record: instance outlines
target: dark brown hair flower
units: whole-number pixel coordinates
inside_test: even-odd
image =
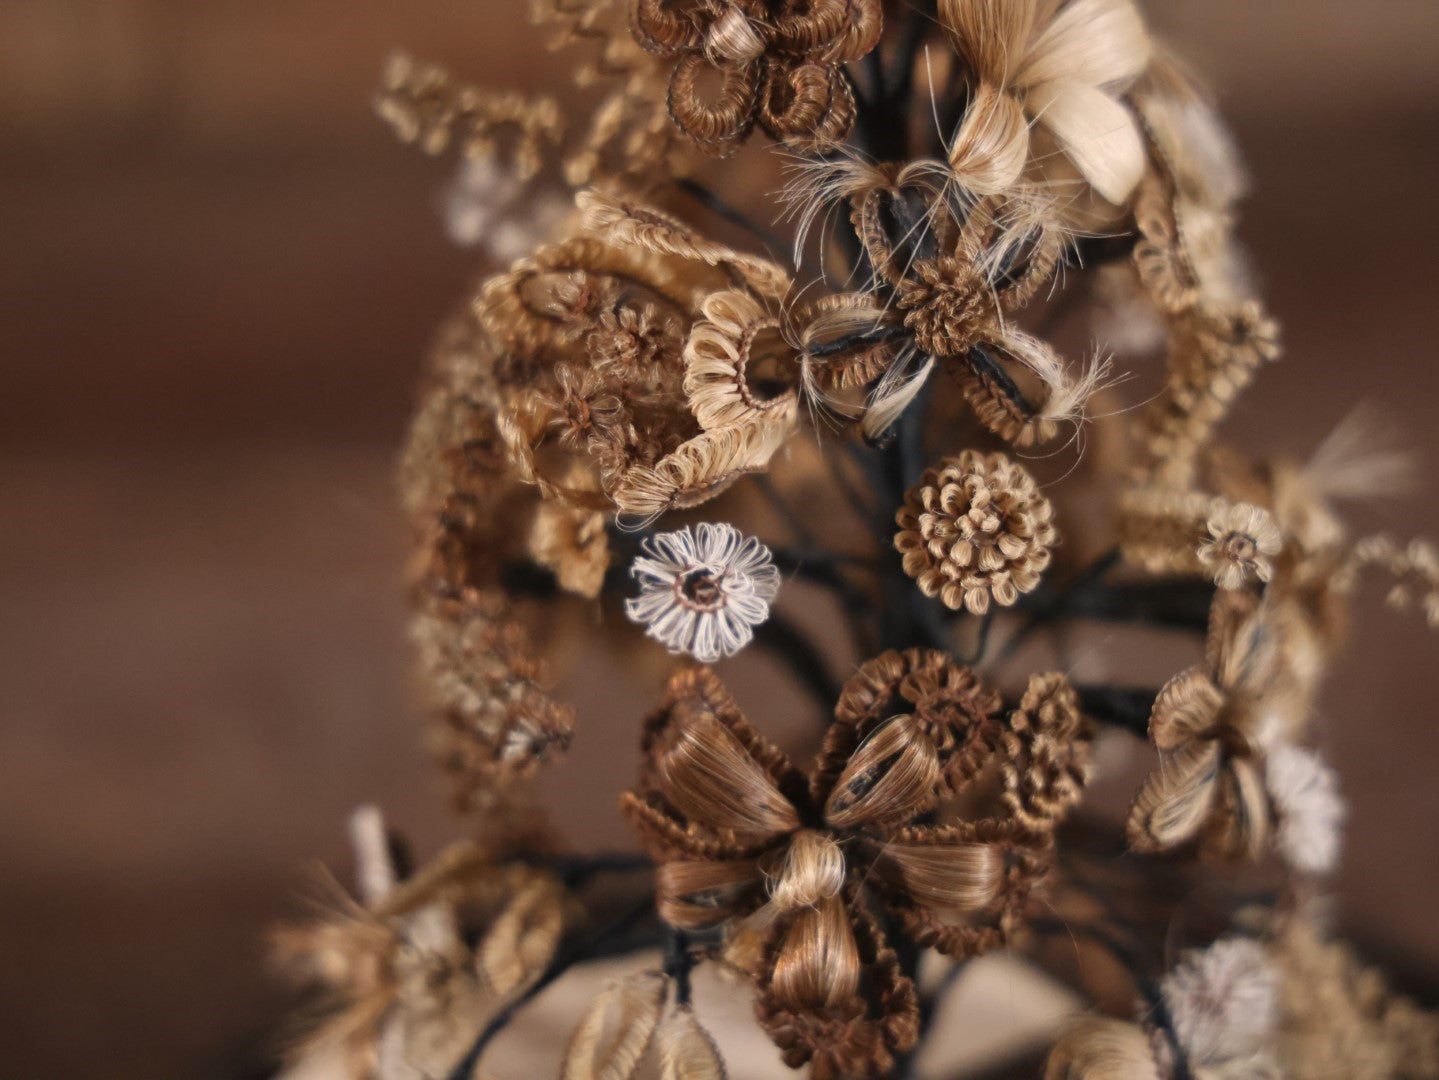
[[[938,652],[886,653],[865,664],[846,685],[814,767],[805,774],[749,725],[718,678],[708,669],[689,669],[672,678],[666,700],[647,724],[643,742],[645,762],[637,790],[624,796],[625,808],[657,864],[658,910],[671,925],[690,930],[733,924],[752,915],[765,929],[754,972],[759,1017],[793,1067],[811,1060],[842,1073],[873,1074],[913,1043],[919,1023],[914,985],[889,947],[869,904],[878,904],[915,941],[955,956],[979,953],[1003,941],[1016,922],[1032,885],[1047,865],[1052,837],[998,808],[993,816],[964,817],[948,810],[991,757],[999,700],[968,671]]]
[[[756,122],[773,138],[810,148],[845,138],[854,120],[854,94],[843,70],[844,63],[862,58],[876,46],[882,29],[882,9],[878,0],[631,0],[632,28],[642,48],[676,60],[669,84],[668,103],[673,122],[696,144],[714,152],[728,150],[749,134]],[[707,77],[719,79],[717,97],[707,101],[703,84]]]

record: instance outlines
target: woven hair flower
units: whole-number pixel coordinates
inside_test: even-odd
[[[814,767],[804,774],[751,727],[710,669],[691,669],[672,678],[666,700],[645,726],[641,783],[622,803],[658,867],[656,882],[659,912],[671,925],[690,930],[735,925],[753,914],[764,938],[753,970],[762,1022],[793,1067],[813,1059],[818,1067],[845,1074],[875,1074],[915,1041],[918,1017],[914,986],[888,945],[870,906],[876,902],[917,942],[953,955],[970,955],[1002,943],[1019,918],[1030,888],[1047,864],[1052,839],[1003,813],[975,819],[936,818],[945,792],[965,790],[986,760],[998,699],[944,654],[912,650],[872,659],[846,686]]]
[[[877,438],[899,417],[937,367],[949,371],[984,427],[1008,441],[1022,446],[1053,439],[1062,423],[1075,421],[1102,380],[1106,365],[1093,361],[1074,373],[1049,344],[1018,329],[1007,315],[1023,307],[1054,275],[1071,235],[1055,217],[1020,199],[967,197],[955,172],[943,163],[925,159],[900,165],[821,160],[796,167],[784,194],[801,236],[845,203],[868,281],[864,288],[815,302],[807,322],[799,323],[806,382],[812,393],[840,412],[859,417],[865,437]],[[863,407],[855,409],[838,391],[869,387]]]
[[[1021,594],[1035,589],[1049,564],[1057,533],[1052,523],[1052,506],[1023,468],[1003,455],[968,451],[926,471],[908,493],[895,519],[900,529],[893,542],[903,557],[903,567],[927,596],[938,596],[949,607],[983,615],[993,604],[1012,606]]]
[[[746,136],[757,122],[771,137],[807,147],[817,147],[846,137],[854,120],[855,100],[843,64],[862,57],[876,46],[882,29],[881,0],[654,0],[631,0],[631,20],[636,39],[644,49],[676,60],[669,84],[668,103],[672,120],[693,142],[710,151],[726,151]],[[715,100],[706,102],[702,85],[706,74],[718,76],[721,83]]]
[[[1206,522],[1208,538],[1199,544],[1197,555],[1200,562],[1222,590],[1238,588],[1251,578],[1268,583],[1273,573],[1272,556],[1278,554],[1282,546],[1282,535],[1271,514],[1265,509],[1246,503],[1238,503],[1214,508]]]
[[[1126,827],[1130,845],[1138,851],[1162,851],[1199,837],[1207,854],[1230,860],[1255,860],[1268,846],[1274,817],[1265,785],[1265,753],[1275,737],[1272,717],[1278,715],[1293,687],[1285,675],[1282,644],[1267,610],[1242,593],[1219,593],[1211,617],[1208,663],[1179,673],[1160,690],[1149,719],[1149,738],[1160,753],[1160,767],[1149,776],[1134,801]]]
[[[671,653],[688,654],[707,664],[735,654],[753,639],[754,628],[769,618],[769,605],[780,587],[780,576],[768,547],[726,523],[700,525],[650,536],[641,543],[642,554],[634,560],[630,573],[640,584],[640,595],[626,601],[626,612],[633,621],[646,625],[646,634],[663,644]]]

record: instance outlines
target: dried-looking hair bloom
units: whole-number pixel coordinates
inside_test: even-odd
[[[338,894],[317,920],[278,927],[271,937],[276,960],[296,978],[321,992],[319,1012],[295,1048],[296,1075],[319,1075],[305,1064],[317,1058],[343,1061],[345,1077],[444,1075],[484,1025],[487,1016],[504,997],[531,983],[549,965],[572,908],[563,884],[549,872],[525,865],[496,863],[480,846],[465,841],[452,845],[412,876],[400,879],[382,817],[373,807],[357,810],[350,825],[360,888],[357,899]]]
[[[1282,545],[1281,533],[1269,512],[1252,504],[1239,503],[1215,509],[1206,522],[1209,537],[1198,546],[1199,560],[1221,589],[1238,588],[1251,578],[1266,582],[1270,580],[1274,569],[1269,558],[1279,553]]]
[[[730,525],[703,523],[697,527],[657,534],[645,540],[630,572],[640,584],[640,596],[626,601],[626,612],[633,621],[647,625],[647,634],[664,645],[670,652],[688,654],[707,664],[735,654],[752,640],[754,628],[769,617],[769,604],[779,589],[780,577],[768,548]]]
[[[1051,505],[1026,470],[1002,454],[965,451],[936,468],[929,469],[906,494],[905,503],[895,517],[900,529],[894,544],[903,557],[903,567],[927,596],[939,596],[948,607],[983,615],[993,602],[1001,606],[1013,605],[1020,594],[1034,590],[1051,559],[1051,547],[1057,540]]]

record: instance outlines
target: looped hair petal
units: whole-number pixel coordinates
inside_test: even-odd
[[[670,116],[683,133],[702,148],[712,153],[721,153],[731,148],[748,134],[754,125],[759,104],[759,87],[760,69],[758,64],[730,65],[715,69],[702,53],[689,53],[679,59],[671,76],[667,99]],[[708,102],[701,98],[700,78],[707,71],[718,72],[721,82],[718,97]]]

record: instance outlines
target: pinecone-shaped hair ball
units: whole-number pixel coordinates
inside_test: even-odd
[[[1057,533],[1052,523],[1053,508],[1027,471],[1003,454],[966,451],[925,472],[908,492],[896,518],[899,530],[894,543],[903,557],[903,567],[927,596],[939,596],[948,607],[983,615],[993,604],[1011,606],[1021,594],[1034,590],[1049,564]]]

